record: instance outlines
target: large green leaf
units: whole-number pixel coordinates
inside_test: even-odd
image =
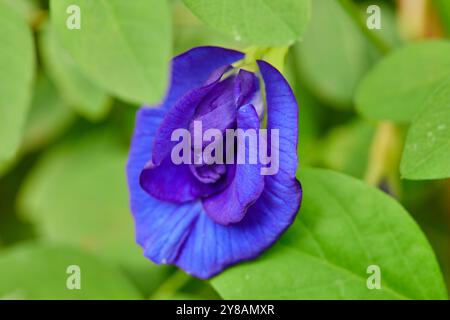
[[[434,88],[450,74],[450,42],[445,40],[434,40],[406,46],[394,52],[383,59],[369,72],[360,85],[357,92],[356,101],[357,107],[362,114],[370,118],[382,120],[389,120],[401,122],[408,122],[412,120]]]
[[[238,44],[231,35],[224,32],[221,32],[214,28],[201,22],[181,1],[173,3],[173,9],[172,9],[174,25],[174,54],[180,54],[194,47],[201,46],[218,46],[228,48],[235,48]]]
[[[300,176],[303,186],[303,202],[298,216],[293,225],[274,247],[257,260],[239,265],[226,271],[212,280],[213,285],[222,297],[229,299],[436,299],[443,299],[447,297],[445,286],[433,252],[427,241],[418,227],[405,210],[395,201],[384,193],[357,180],[332,171],[309,169],[303,171]],[[381,289],[368,289],[367,280],[370,275],[366,271],[370,265],[378,265],[381,271]]]
[[[427,99],[422,109],[414,119],[408,133],[401,164],[401,172],[404,177],[410,179],[429,179],[450,178],[450,75]]]
[[[231,34],[238,40],[242,40],[250,44],[259,45],[283,45],[290,44],[299,39],[303,32],[309,19],[310,11],[310,0],[279,0],[275,1],[267,0],[182,0],[202,21],[224,32]]]
[[[35,58],[34,57],[34,47],[32,34],[25,21],[14,8],[10,7],[7,2],[0,0],[0,41],[1,45],[0,52],[0,172],[14,157],[22,140],[22,130],[26,119],[31,97]]]
[[[0,298],[7,299],[137,299],[141,298],[136,288],[134,288],[120,271],[95,257],[77,249],[70,247],[30,243],[12,248],[1,252],[0,257]],[[67,272],[68,266],[77,265],[80,269],[80,289],[69,290],[66,284],[69,276]]]
[[[63,45],[70,51],[81,70],[96,83],[107,90],[112,94],[128,101],[136,103],[156,103],[164,96],[168,79],[168,69],[171,52],[171,44],[172,40],[170,14],[166,1],[156,0],[136,0],[132,1],[114,0],[51,0],[51,14],[53,25]],[[68,29],[66,23],[70,16],[67,12],[68,7],[76,5],[80,8],[81,16],[81,29]]]
[[[373,60],[370,55],[371,49],[368,43],[352,19],[341,7],[337,1],[323,0],[313,0],[312,18],[301,43],[297,44],[295,50],[299,66],[298,71],[315,94],[325,101],[340,108],[350,108],[352,103],[354,92],[361,78],[369,68]]]
[[[42,57],[47,71],[67,103],[79,113],[91,120],[97,120],[105,116],[109,110],[111,103],[106,92],[95,85],[83,74],[80,71],[70,54],[60,44],[51,26],[47,26],[40,35],[40,45]]]
[[[32,18],[33,19],[35,14],[38,7],[37,2],[37,0],[1,0],[6,2],[13,8],[21,15],[22,15],[24,19],[30,22],[32,22]]]
[[[82,138],[69,141],[46,154],[40,161],[26,180],[19,196],[19,209],[23,216],[34,223],[39,234],[45,239],[76,245],[119,264],[134,274],[146,274],[148,281],[152,281],[152,273],[166,272],[164,268],[157,268],[142,255],[142,251],[135,242],[132,218],[129,208],[125,175],[125,165],[128,151],[117,143],[117,136],[107,132],[85,134]],[[149,283],[148,287],[156,285],[156,283]]]
[[[23,138],[22,149],[25,151],[33,150],[47,144],[71,124],[75,118],[73,113],[60,96],[55,86],[44,72],[38,75],[35,85],[31,108],[25,126]]]

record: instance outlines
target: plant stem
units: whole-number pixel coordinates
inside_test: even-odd
[[[399,129],[395,124],[381,120],[378,124],[370,149],[368,164],[365,177],[365,181],[369,184],[380,187],[383,183],[387,183],[391,192],[399,194],[398,177],[398,167],[400,160],[401,154],[398,149],[401,148],[401,139]],[[338,0],[342,7],[353,20],[367,40],[371,42],[382,54],[386,54],[391,50],[391,46],[375,32],[367,27],[366,21],[358,6],[350,0]]]
[[[341,5],[341,6],[354,21],[359,28],[363,35],[373,44],[374,44],[379,51],[384,54],[388,53],[391,49],[391,46],[375,32],[367,27],[366,21],[365,17],[361,13],[359,7],[350,0],[337,0]]]
[[[394,123],[386,122],[379,122],[370,150],[368,167],[366,172],[365,179],[366,182],[372,185],[380,185],[385,182],[389,184],[390,193],[398,195],[400,190],[396,179],[398,166],[401,157],[402,141],[402,136],[398,127]]]
[[[150,297],[151,300],[160,300],[165,299],[170,296],[176,293],[193,278],[181,270],[177,269]]]
[[[28,18],[29,20],[29,25],[35,30],[39,30],[48,20],[48,13],[45,11],[40,9],[36,11]]]

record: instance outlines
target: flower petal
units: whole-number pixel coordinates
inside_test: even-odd
[[[142,108],[137,112],[135,128],[130,148],[129,156],[126,169],[127,173],[127,178],[130,195],[130,200],[132,212],[141,212],[145,207],[146,200],[153,200],[142,188],[140,185],[139,178],[143,168],[150,158],[153,140],[157,130],[164,117],[165,111],[160,109],[146,108]]]
[[[234,101],[234,90],[235,77],[229,77],[216,85],[215,85],[198,107],[192,120],[189,125],[189,130],[192,136],[194,133],[194,125],[193,121],[200,121],[202,124],[202,133],[211,128],[221,130],[223,133],[226,129],[235,125],[236,119],[236,105]],[[204,146],[210,142],[204,141]]]
[[[172,149],[178,142],[171,141],[171,136],[174,130],[183,128],[188,130],[189,124],[194,117],[200,103],[204,98],[208,97],[208,93],[215,92],[216,87],[221,87],[225,81],[220,81],[222,76],[227,69],[219,68],[212,74],[205,85],[201,87],[193,89],[180,98],[167,113],[159,128],[154,142],[154,146],[152,154],[152,161],[153,165],[159,165],[170,153]]]
[[[226,226],[215,223],[211,218],[201,213],[190,229],[190,234],[186,238],[178,257],[172,262],[189,273],[203,279],[207,279],[222,271],[233,264],[258,257],[263,252],[270,247],[293,222],[299,209],[301,194],[301,188],[297,180],[292,180],[289,185],[273,185],[265,189],[261,196],[255,204],[249,208],[244,218],[238,223]]]
[[[241,69],[237,75],[235,83],[234,93],[237,107],[240,107],[246,104],[249,104],[255,95],[260,95],[259,86],[259,81],[255,74],[251,72]]]
[[[264,176],[261,175],[261,163],[253,164],[249,163],[250,153],[255,153],[258,160],[258,152],[256,144],[256,150],[249,149],[249,143],[245,140],[245,164],[235,164],[235,173],[233,181],[222,191],[204,199],[203,205],[208,216],[216,222],[223,225],[227,225],[241,221],[245,215],[248,209],[259,197],[264,188]],[[245,130],[254,129],[256,133],[260,126],[259,118],[256,111],[252,105],[245,105],[238,110],[237,121],[238,128]],[[239,153],[240,148],[237,148]]]
[[[138,111],[135,130],[131,145],[129,157],[127,165],[127,178],[130,195],[130,202],[131,208],[135,221],[137,242],[147,250],[147,254],[155,263],[163,263],[167,260],[172,260],[176,258],[172,256],[178,254],[178,246],[183,245],[183,237],[191,232],[189,226],[197,219],[202,210],[201,206],[199,202],[193,202],[185,205],[181,205],[160,201],[151,196],[142,189],[139,182],[139,177],[143,168],[151,155],[153,141],[156,131],[164,116],[164,110],[147,108],[143,108]]]
[[[145,166],[141,168],[142,172],[139,179],[142,188],[149,194],[161,200],[179,203],[195,200],[196,198],[207,196],[222,189],[227,183],[226,179],[222,179],[216,183],[205,184],[198,180],[192,172],[188,164],[175,165],[170,158],[171,151],[178,141],[171,141],[171,136],[174,131],[182,128],[187,129],[199,103],[205,98],[210,91],[214,90],[215,86],[220,84],[221,73],[217,72],[214,79],[210,78],[209,85],[192,90],[181,98],[166,114],[158,128],[154,139],[151,161],[147,162]]]
[[[172,60],[172,70],[170,87],[167,95],[161,107],[167,110],[171,108],[175,103],[179,99],[190,90],[199,87],[204,86],[213,72],[217,69],[231,64],[244,58],[244,54],[240,52],[233,50],[210,46],[199,47],[194,48],[184,53],[179,55]]]
[[[298,105],[294,94],[287,81],[278,70],[265,61],[258,60],[257,62],[265,84],[267,107],[267,130],[275,129],[279,129],[279,157],[280,171],[284,171],[290,177],[295,178],[298,163],[297,154],[298,126]],[[270,146],[270,142],[267,144]]]
[[[223,189],[227,183],[225,176],[213,183],[204,183],[195,176],[192,172],[189,164],[181,164],[177,165],[173,163],[170,157],[166,157],[158,166],[151,165],[146,167],[142,172],[140,176],[140,182],[141,186],[147,193],[160,200],[181,203],[198,199],[198,198],[208,196]]]

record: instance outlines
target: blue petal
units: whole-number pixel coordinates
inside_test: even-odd
[[[136,118],[136,124],[130,148],[129,156],[126,169],[127,173],[127,178],[130,195],[131,208],[133,213],[140,213],[146,206],[148,200],[154,201],[140,186],[139,178],[142,171],[151,156],[152,143],[157,129],[164,118],[165,111],[160,109],[146,108],[141,108],[138,112]]]
[[[149,194],[160,200],[180,203],[195,200],[201,197],[206,197],[223,189],[228,182],[225,178],[218,179],[213,183],[204,183],[194,175],[189,164],[181,164],[177,165],[173,163],[170,157],[166,157],[158,166],[147,165],[140,175],[140,183],[142,188]]]
[[[170,201],[179,203],[194,200],[202,196],[207,196],[222,189],[227,181],[222,181],[212,184],[204,184],[195,177],[191,171],[188,164],[175,165],[171,160],[170,154],[172,149],[178,142],[171,141],[172,132],[177,129],[183,128],[187,129],[190,122],[195,112],[195,108],[198,104],[220,79],[220,74],[217,79],[209,85],[193,90],[181,98],[176,104],[165,116],[156,132],[156,136],[153,142],[153,149],[150,157],[147,159],[148,163],[141,167],[142,172],[139,178],[142,188],[149,194],[161,200]]]
[[[179,205],[158,200],[151,196],[143,190],[139,182],[139,178],[143,167],[151,156],[153,142],[156,131],[164,116],[165,111],[158,109],[143,108],[138,111],[135,130],[131,145],[129,157],[127,165],[127,178],[130,195],[130,202],[131,208],[135,221],[137,242],[146,250],[148,256],[156,263],[163,263],[170,258],[171,261],[176,258],[169,256],[178,254],[179,246],[183,244],[183,240],[186,235],[190,233],[189,225],[196,220],[201,212],[201,206],[199,202],[195,202],[184,205]]]
[[[176,57],[172,60],[170,89],[161,107],[166,110],[171,108],[177,100],[189,91],[195,88],[203,86],[208,80],[211,74],[217,69],[231,64],[244,58],[245,54],[233,50],[210,46],[194,48]]]
[[[170,154],[177,141],[171,141],[171,136],[174,130],[182,128],[187,129],[194,116],[196,109],[199,104],[216,86],[220,86],[220,80],[225,69],[220,72],[215,72],[213,77],[210,77],[207,85],[202,87],[193,89],[182,97],[176,103],[166,114],[160,125],[156,132],[156,136],[153,143],[153,147],[151,159],[143,168],[139,179],[142,187],[147,193],[161,200],[169,201],[179,203],[195,200],[200,197],[204,197],[221,190],[228,183],[226,179],[222,179],[216,183],[212,183],[206,184],[196,178],[187,164],[176,165],[171,161]]]
[[[265,61],[258,60],[258,65],[265,84],[266,98],[268,110],[267,127],[268,130],[275,129],[279,129],[279,157],[280,169],[286,173],[290,177],[295,178],[298,163],[297,154],[298,126],[298,105],[294,94],[287,81],[278,70]]]
[[[202,125],[202,134],[207,130],[212,128],[220,130],[225,133],[225,129],[233,127],[236,122],[236,105],[234,102],[234,88],[236,77],[229,77],[216,85],[215,85],[198,107],[192,121],[189,126],[189,130],[192,136],[194,135],[194,130],[193,121],[201,121]],[[210,142],[204,141],[204,147]]]
[[[184,239],[184,244],[177,258],[171,262],[193,275],[203,279],[207,279],[221,272],[226,268],[239,262],[255,258],[271,246],[292,223],[299,208],[301,191],[298,181],[294,180],[288,185],[274,186],[264,189],[263,193],[256,203],[250,208],[242,221],[228,226],[224,226],[216,223],[205,214],[200,214],[190,229],[190,235]],[[290,202],[295,203],[294,207]]]
[[[235,173],[233,181],[221,192],[208,197],[203,200],[203,205],[209,217],[219,224],[227,225],[241,221],[245,215],[249,207],[259,198],[264,187],[264,176],[261,175],[261,167],[260,163],[254,164],[249,164],[249,156],[250,152],[254,152],[258,154],[257,150],[250,150],[248,142],[245,142],[245,164],[235,164]],[[252,105],[245,105],[238,110],[237,121],[237,127],[244,130],[253,129],[257,132],[260,126],[259,119],[255,109]]]
[[[238,74],[236,78],[234,92],[235,96],[236,104],[239,107],[250,103],[253,97],[257,95],[260,96],[259,85],[259,81],[255,74],[251,72],[241,69]]]
[[[166,158],[170,155],[172,149],[178,142],[171,141],[171,134],[177,129],[188,129],[190,123],[194,116],[196,109],[199,104],[208,94],[219,82],[222,74],[216,74],[215,78],[211,80],[209,84],[194,89],[190,91],[177,101],[173,107],[168,111],[164,119],[158,129],[154,143],[153,150],[151,158],[153,165],[158,165]]]
[[[215,85],[213,90],[211,90],[198,106],[195,112],[195,118],[201,117],[219,107],[224,104],[229,104],[234,105],[233,89],[236,77],[233,75],[227,77]],[[209,81],[211,82],[215,79],[212,76]],[[215,71],[214,76],[219,76]]]

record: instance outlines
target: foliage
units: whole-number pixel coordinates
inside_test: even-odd
[[[446,299],[450,276],[450,51],[449,33],[450,7],[447,0],[430,0],[429,12],[415,12],[424,16],[427,37],[419,39],[406,38],[395,22],[403,9],[387,1],[315,0],[133,0],[0,0],[0,204],[0,299],[143,299],[148,298],[189,299]],[[303,203],[295,222],[275,245],[257,259],[232,267],[209,281],[201,281],[166,266],[157,266],[145,259],[135,241],[127,194],[125,166],[136,107],[143,105],[157,105],[167,89],[171,56],[200,45],[219,45],[246,52],[248,63],[262,57],[280,69],[289,81],[299,102],[299,178],[303,186]],[[371,30],[366,27],[367,7],[374,4],[381,6],[382,30]],[[66,289],[67,266],[79,264],[82,274],[81,290]],[[381,289],[369,289],[367,283],[373,264],[381,269]],[[68,18],[75,14],[74,7],[80,7],[80,29],[68,27]],[[415,30],[411,19],[408,35]]]

